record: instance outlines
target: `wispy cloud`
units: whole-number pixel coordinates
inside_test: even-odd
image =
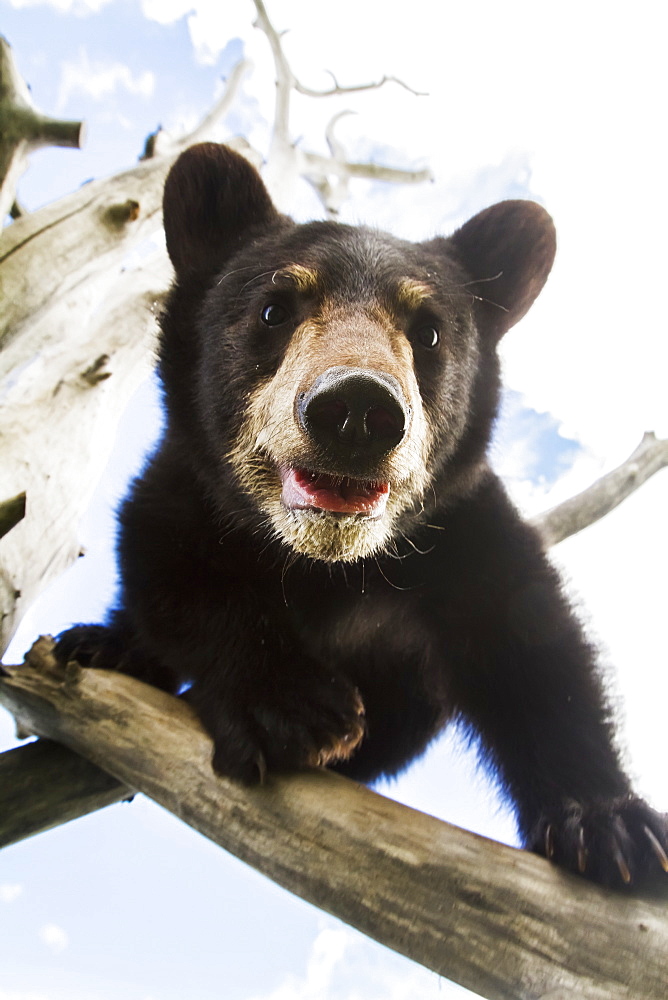
[[[10,903],[16,900],[23,892],[23,887],[19,884],[0,884],[0,901],[7,903]],[[1,995],[0,996],[0,1000],[2,1000]]]
[[[59,110],[63,109],[73,93],[83,93],[98,101],[120,90],[124,90],[136,96],[148,98],[154,93],[156,80],[154,74],[149,69],[136,74],[127,66],[118,62],[91,60],[86,50],[81,48],[78,63],[66,62],[62,63],[62,74],[57,103]]]
[[[333,928],[326,928],[320,931],[313,944],[305,975],[301,977],[291,975],[275,990],[265,997],[256,997],[252,1000],[314,1000],[329,995],[333,972],[343,957],[348,945],[349,933],[343,929]]]
[[[170,24],[186,15],[188,27],[197,60],[204,64],[213,64],[229,40],[236,37],[243,38],[254,48],[253,42],[254,36],[258,36],[261,53],[267,63],[263,39],[252,27],[255,16],[255,10],[250,0],[237,0],[233,3],[222,4],[217,0],[142,0],[141,5],[145,17],[163,24]],[[254,56],[253,51],[247,51],[246,55]]]
[[[111,2],[111,0],[10,0],[10,5],[18,9],[40,6],[49,6],[54,8],[61,13],[72,13],[78,15],[84,15],[90,13],[96,13],[104,6]],[[0,993],[0,1000],[4,1000],[4,996]]]
[[[54,954],[59,954],[66,949],[69,943],[69,939],[65,930],[56,924],[47,924],[42,927],[39,932],[40,938]]]
[[[424,1000],[464,1000],[476,995],[443,979],[421,967],[379,947],[346,927],[323,926],[314,941],[303,977],[290,974],[272,993],[255,996],[251,1000],[319,1000],[326,996],[335,996],[341,1000],[414,1000],[417,996]]]
[[[191,14],[196,5],[190,0],[142,0],[141,5],[142,11],[145,17],[164,25],[173,23],[187,14]]]

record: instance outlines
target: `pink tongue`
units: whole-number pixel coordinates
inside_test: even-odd
[[[319,509],[325,511],[344,513],[365,513],[378,517],[383,513],[389,493],[389,483],[376,483],[345,478],[340,479],[324,474],[314,474],[302,469],[289,468],[281,470],[282,482],[282,502],[289,509]]]

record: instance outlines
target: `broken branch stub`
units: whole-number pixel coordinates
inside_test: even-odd
[[[15,203],[17,182],[27,167],[29,153],[45,145],[80,148],[84,141],[85,131],[83,122],[55,119],[41,113],[35,107],[29,89],[19,74],[10,45],[4,37],[0,35],[0,224]]]

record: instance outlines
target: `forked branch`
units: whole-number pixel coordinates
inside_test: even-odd
[[[331,157],[324,156],[305,151],[294,144],[290,128],[290,103],[293,92],[316,98],[358,93],[379,88],[392,81],[419,97],[417,92],[395,77],[385,75],[379,82],[341,87],[333,76],[334,86],[327,90],[316,90],[305,86],[296,78],[283,49],[280,35],[269,19],[263,0],[254,0],[257,12],[256,26],[264,32],[270,44],[276,72],[276,95],[274,124],[268,161],[269,167],[282,177],[304,176],[316,191],[323,206],[330,216],[336,215],[347,196],[350,178],[363,178],[395,183],[417,183],[432,179],[431,171],[425,169],[415,171],[380,166],[373,163],[356,163],[350,161],[341,143],[333,139],[333,125],[345,112],[337,114],[326,131]],[[279,188],[279,182],[274,180],[274,186]]]

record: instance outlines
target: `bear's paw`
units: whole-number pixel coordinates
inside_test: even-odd
[[[558,864],[601,884],[616,888],[638,887],[655,880],[662,870],[668,875],[668,816],[658,813],[639,797],[629,795],[588,804],[566,799],[560,809],[545,812],[534,826],[526,846]]]
[[[268,684],[262,694],[255,690],[247,701],[239,691],[232,697],[211,700],[195,684],[186,697],[196,710],[214,740],[213,767],[220,774],[248,784],[263,783],[268,772],[323,766],[350,758],[365,735],[364,707],[358,690],[340,675],[326,671],[319,675],[302,676],[298,689],[278,683]]]

